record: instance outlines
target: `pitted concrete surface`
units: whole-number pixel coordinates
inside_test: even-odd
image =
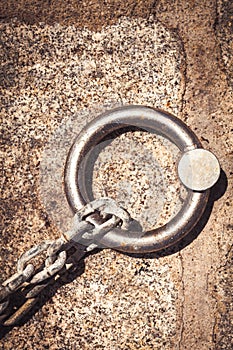
[[[66,222],[65,218],[68,208],[62,210],[62,172],[66,154],[76,132],[99,112],[115,105],[138,103],[162,108],[176,115],[188,124],[197,134],[205,147],[217,155],[224,172],[218,184],[213,188],[208,209],[196,230],[177,246],[162,253],[139,257],[133,257],[109,250],[102,250],[83,259],[76,272],[71,273],[41,296],[38,306],[18,327],[1,331],[1,349],[210,349],[231,349],[233,345],[232,332],[232,199],[232,115],[231,36],[232,20],[227,1],[172,2],[158,1],[116,3],[111,0],[102,5],[98,2],[78,3],[71,1],[68,6],[63,2],[18,2],[6,1],[1,3],[1,83],[2,151],[2,190],[1,281],[14,272],[17,257],[32,246],[45,239],[58,237]],[[137,132],[122,135],[103,151],[97,160],[94,171],[94,193],[98,196],[107,193],[127,207],[133,216],[147,228],[162,224],[172,216],[185,195],[179,185],[175,171],[175,164],[178,154],[177,149],[158,136]],[[54,177],[49,174],[41,195],[40,187],[46,156],[54,162],[50,167],[54,170]],[[63,142],[52,143],[51,135],[60,135]]]

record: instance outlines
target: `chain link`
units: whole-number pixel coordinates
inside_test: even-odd
[[[48,285],[57,280],[67,271],[75,266],[82,257],[88,252],[99,246],[98,243],[99,239],[113,228],[119,225],[123,228],[127,228],[130,221],[130,217],[126,210],[118,206],[114,200],[106,197],[95,200],[88,204],[74,215],[73,225],[71,229],[56,240],[47,240],[31,248],[20,257],[17,264],[17,272],[0,285],[0,323],[4,326],[14,326],[28,313],[38,300],[38,296]],[[40,256],[42,253],[46,256],[40,267],[36,268],[31,262],[31,260]],[[93,218],[97,209],[105,220],[100,224],[96,224]],[[21,302],[19,307],[14,304],[14,297],[16,294],[20,295]],[[74,246],[75,252],[70,255],[68,253]]]

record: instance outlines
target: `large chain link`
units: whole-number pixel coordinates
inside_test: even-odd
[[[31,248],[20,257],[17,264],[17,272],[0,285],[0,323],[4,326],[11,326],[15,325],[28,313],[38,300],[38,296],[41,291],[50,284],[60,278],[66,271],[75,266],[80,259],[88,252],[99,246],[99,239],[113,228],[119,225],[126,229],[130,221],[130,216],[123,208],[119,207],[115,201],[109,198],[101,198],[91,202],[75,214],[72,228],[62,236],[56,240],[47,240]],[[45,257],[43,262],[37,269],[30,261],[37,257],[43,258],[43,254]],[[103,218],[103,223],[97,225],[93,217],[97,209]],[[20,296],[20,307],[14,305],[14,297],[16,293]],[[69,251],[75,246],[75,252],[69,255]]]

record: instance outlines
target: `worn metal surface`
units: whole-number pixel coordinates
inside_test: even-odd
[[[1,111],[3,135],[2,180],[2,203],[1,210],[3,227],[0,250],[1,281],[9,276],[20,254],[45,239],[54,239],[60,235],[59,229],[70,223],[64,200],[53,194],[61,182],[53,172],[54,185],[49,187],[50,206],[44,208],[39,194],[40,162],[46,142],[56,128],[73,116],[70,128],[77,132],[95,116],[88,111],[94,106],[135,103],[161,108],[179,117],[191,127],[200,139],[204,147],[218,156],[223,170],[219,182],[211,191],[211,197],[203,220],[196,231],[174,251],[169,251],[158,256],[134,258],[109,250],[104,250],[81,261],[77,273],[69,274],[42,295],[39,308],[35,309],[19,328],[9,329],[0,342],[2,349],[74,349],[78,347],[84,349],[212,349],[217,350],[228,349],[232,342],[232,216],[232,178],[233,174],[232,143],[232,32],[231,1],[172,1],[168,0],[150,1],[78,1],[43,1],[8,0],[0,2],[1,22]],[[172,215],[179,199],[178,182],[175,176],[173,158],[178,156],[177,150],[170,144],[136,132],[132,135],[121,136],[107,148],[106,152],[114,155],[114,160],[101,153],[94,170],[94,194],[104,196],[103,189],[125,207],[146,229],[166,222]],[[57,147],[49,159],[59,163],[63,147]],[[67,149],[72,144],[73,132],[67,135]],[[149,162],[154,164],[154,171],[150,173]],[[63,170],[64,162],[55,165]],[[141,149],[147,149],[141,158]],[[62,208],[57,203],[64,203]]]
[[[22,319],[31,309],[37,301],[39,294],[50,284],[60,278],[63,273],[71,268],[78,268],[72,259],[72,255],[67,254],[71,247],[74,246],[74,251],[73,255],[79,255],[80,260],[85,252],[89,252],[98,247],[100,238],[113,228],[123,225],[123,228],[127,229],[130,217],[126,211],[118,206],[116,202],[108,198],[101,198],[101,199],[90,202],[79,211],[75,213],[72,228],[58,239],[53,241],[45,241],[31,248],[20,257],[17,263],[17,272],[3,282],[0,288],[0,323],[1,327],[17,326]],[[34,267],[31,260],[46,251],[45,259],[40,267]],[[21,303],[19,307],[15,306],[15,295],[21,294]],[[94,215],[96,210],[100,210],[98,225],[94,219]],[[111,215],[111,218],[105,218],[106,215]]]
[[[69,153],[66,164],[65,173],[65,188],[68,201],[73,211],[79,210],[85,205],[92,200],[92,184],[88,181],[91,171],[90,159],[95,147],[100,145],[107,138],[111,137],[112,133],[127,127],[139,128],[152,133],[159,134],[171,140],[179,148],[182,153],[189,149],[194,149],[201,146],[201,145],[194,133],[180,120],[170,115],[158,110],[141,106],[127,106],[120,108],[111,110],[98,117],[84,128],[77,137]],[[103,246],[113,248],[124,252],[139,253],[147,253],[161,250],[168,247],[173,246],[190,232],[193,227],[198,223],[206,207],[209,196],[209,191],[199,193],[189,190],[181,209],[175,217],[163,226],[146,232],[139,231],[115,229],[103,236],[100,242]]]

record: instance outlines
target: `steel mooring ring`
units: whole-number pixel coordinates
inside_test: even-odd
[[[164,136],[172,142],[180,149],[182,156],[178,165],[178,171],[179,177],[182,182],[187,188],[187,197],[180,211],[168,223],[161,227],[145,232],[136,232],[119,228],[114,228],[103,237],[101,239],[100,246],[112,248],[120,251],[134,253],[145,253],[158,251],[175,244],[190,232],[191,229],[197,224],[205,209],[208,201],[209,193],[209,189],[218,180],[220,173],[220,167],[217,158],[211,153],[203,149],[196,135],[179,119],[163,111],[149,107],[139,106],[127,106],[111,110],[106,112],[95,119],[86,126],[77,137],[69,153],[66,164],[64,182],[65,180],[65,190],[68,202],[74,212],[79,210],[93,199],[90,195],[88,188],[89,184],[85,182],[85,170],[87,166],[88,160],[87,156],[91,150],[113,132],[128,127],[135,127]],[[102,221],[101,217],[97,213],[95,220],[97,225]],[[202,169],[204,165],[205,170],[200,173],[198,169]],[[189,180],[192,176],[193,181]],[[195,175],[199,172],[199,176]]]

